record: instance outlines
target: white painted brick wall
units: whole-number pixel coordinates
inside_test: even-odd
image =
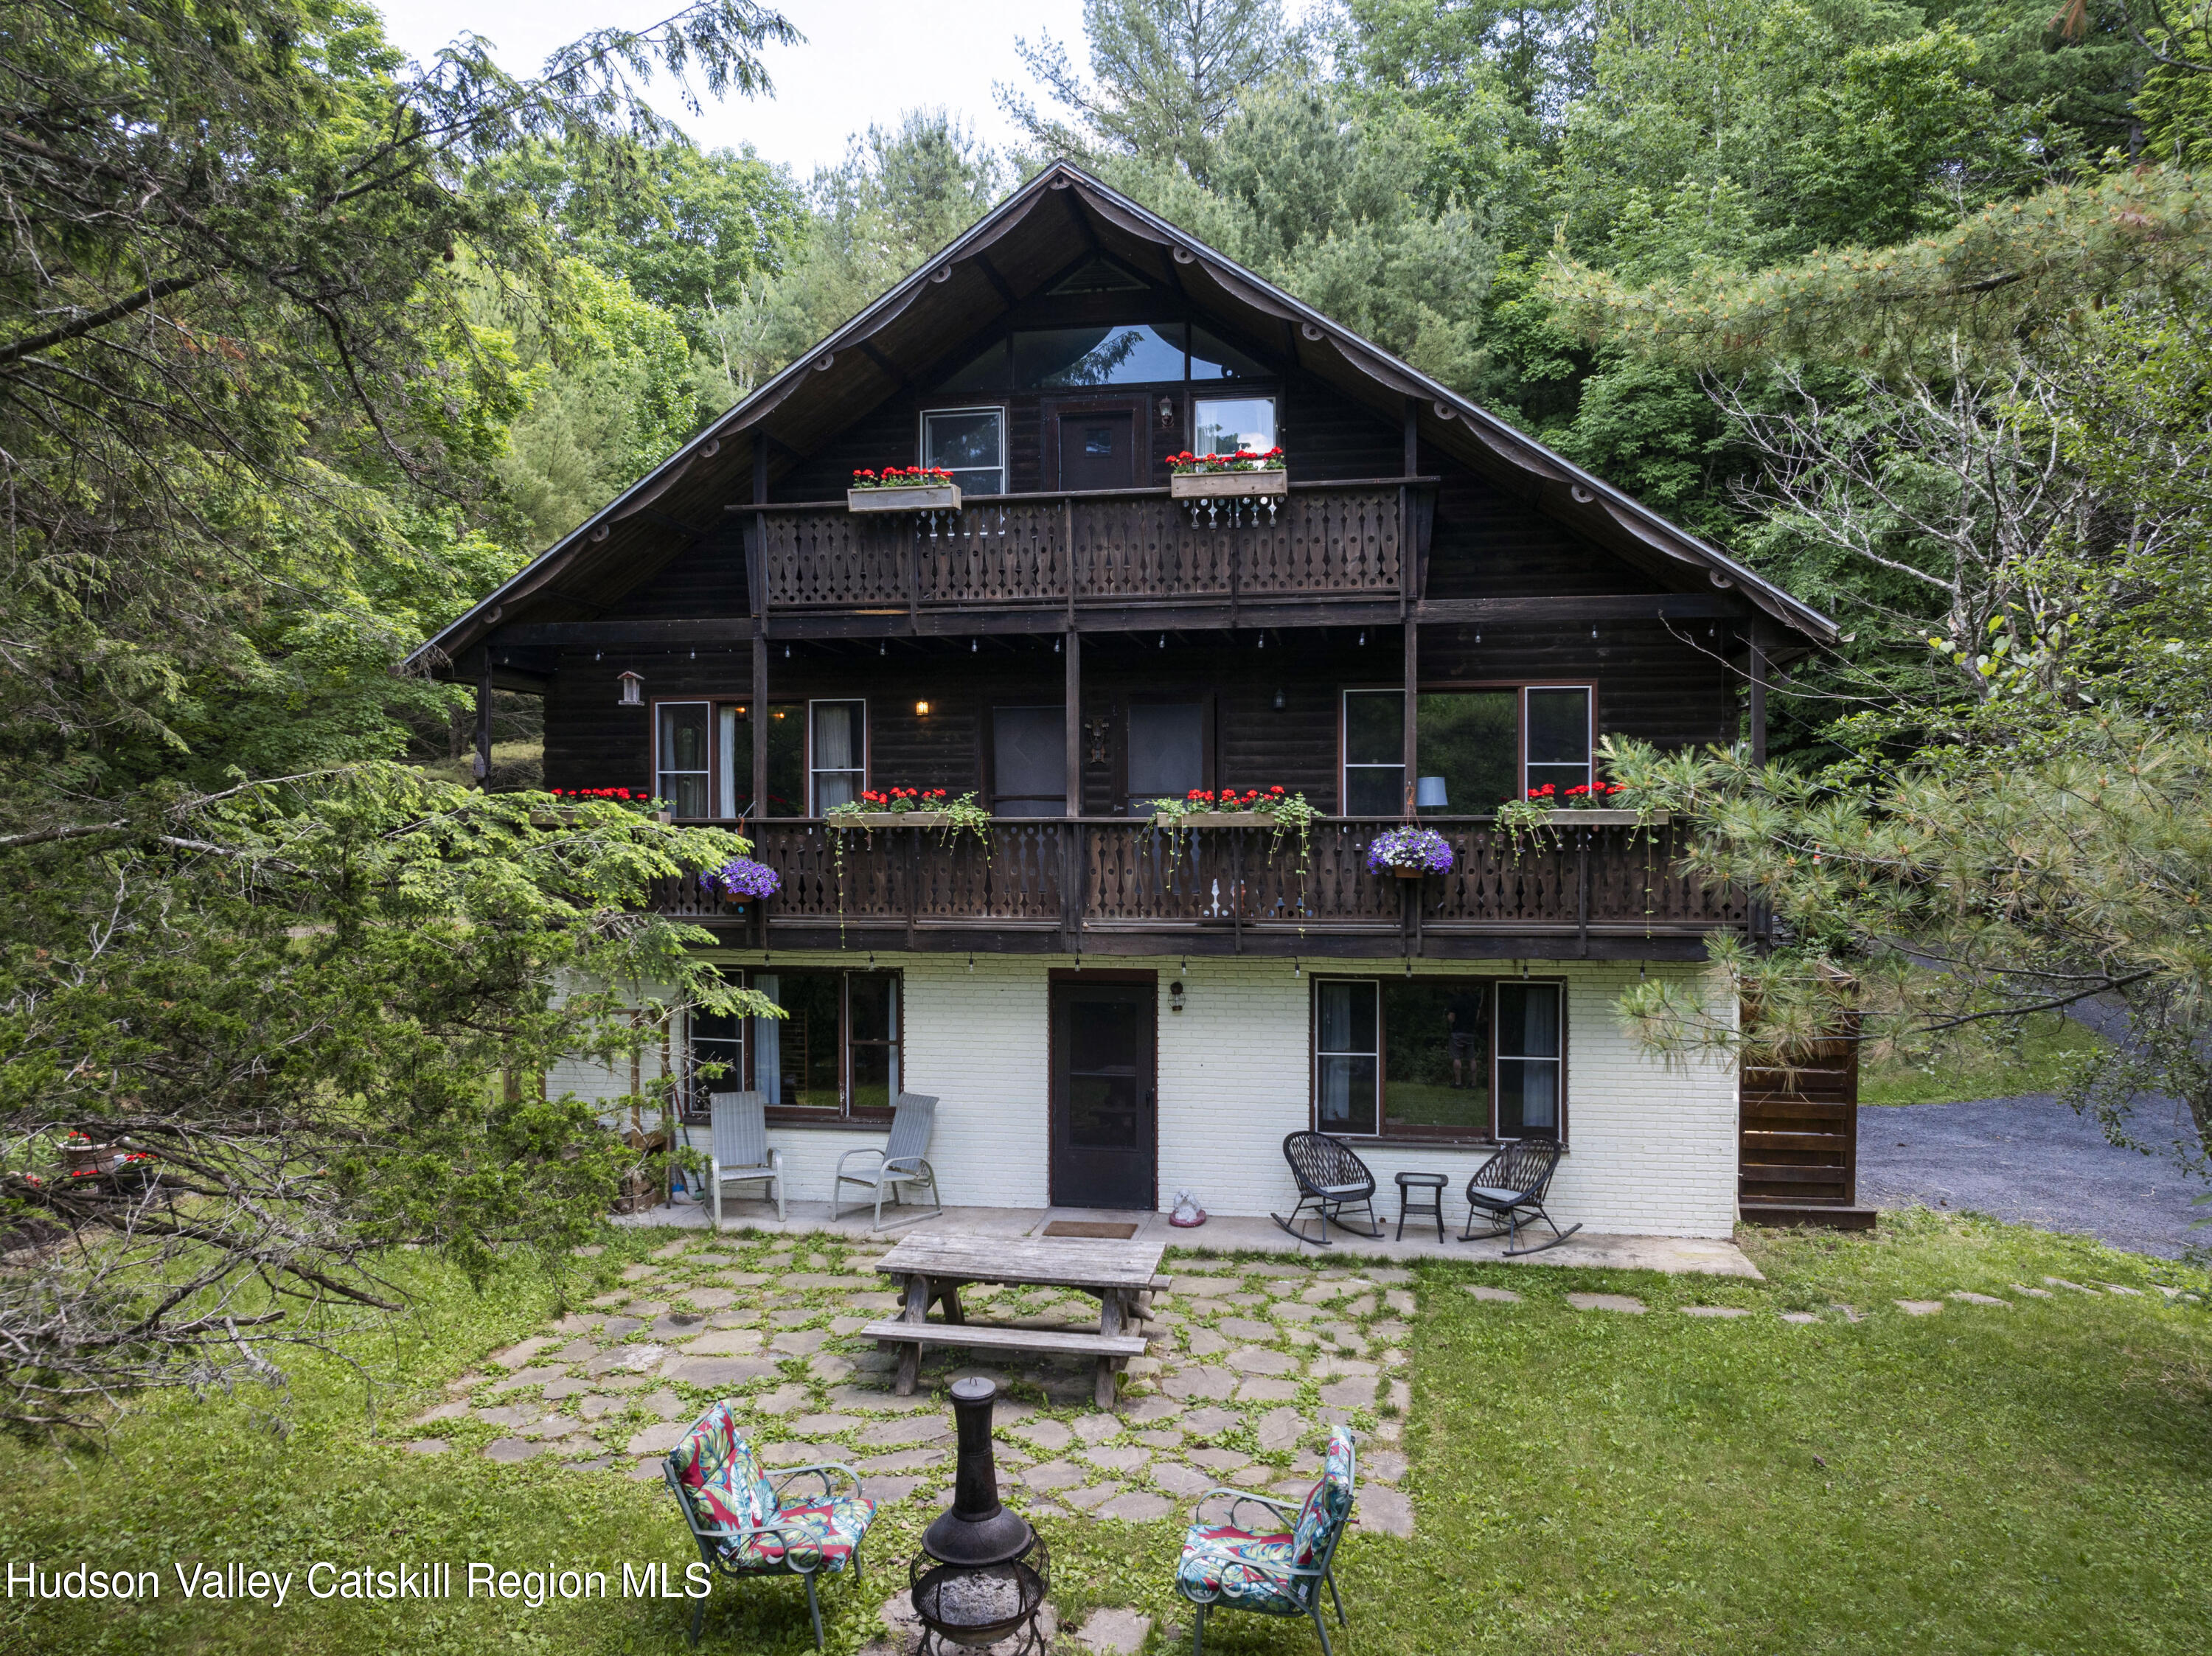
[[[1538,972],[1568,983],[1568,1154],[1554,1181],[1549,1206],[1562,1225],[1579,1221],[1595,1232],[1717,1237],[1730,1234],[1736,1214],[1737,1102],[1734,1069],[1706,1059],[1670,1065],[1642,1053],[1619,1025],[1612,1004],[1638,972],[1636,962],[1548,964]],[[1280,959],[1115,960],[1110,965],[1159,973],[1159,1196],[1165,1209],[1178,1188],[1191,1188],[1209,1211],[1231,1216],[1286,1211],[1296,1198],[1279,1148],[1284,1135],[1309,1125],[1310,980]],[[1042,1207],[1048,1202],[1048,968],[1074,964],[1059,956],[1016,957],[884,954],[876,961],[905,974],[905,1087],[941,1099],[931,1156],[948,1204]],[[790,1200],[827,1200],[838,1155],[881,1140],[881,1132],[775,1128],[770,1143],[784,1151]],[[1378,1179],[1377,1206],[1395,1216],[1395,1173],[1401,1168],[1443,1172],[1452,1179],[1446,1216],[1455,1226],[1465,1216],[1459,1192],[1486,1150],[1369,1143],[1360,1152]],[[628,1072],[564,1065],[550,1077],[552,1089],[608,1098],[627,1090]],[[853,965],[853,956],[776,952],[774,967]],[[1401,960],[1330,962],[1330,974],[1402,974]],[[1705,968],[1653,962],[1648,972],[1698,981]],[[1165,985],[1179,978],[1186,986],[1186,1010],[1170,1011]],[[1424,974],[1477,971],[1471,963],[1425,962]],[[758,956],[729,954],[731,964],[757,965]]]

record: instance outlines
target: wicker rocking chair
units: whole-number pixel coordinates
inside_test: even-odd
[[[1543,1207],[1545,1196],[1559,1160],[1561,1147],[1554,1141],[1522,1140],[1498,1152],[1474,1173],[1466,1192],[1471,1212],[1462,1240],[1485,1240],[1504,1234],[1508,1236],[1507,1258],[1542,1251],[1559,1245],[1583,1228],[1578,1222],[1562,1232]],[[1552,1240],[1526,1249],[1517,1247],[1518,1227],[1525,1214],[1540,1218],[1555,1233]],[[1478,1214],[1489,1216],[1493,1228],[1479,1233],[1474,1229]]]
[[[1309,1210],[1319,1217],[1321,1234],[1316,1246],[1331,1247],[1327,1232],[1331,1217],[1344,1229],[1371,1238],[1381,1238],[1380,1222],[1371,1203],[1376,1183],[1372,1173],[1345,1142],[1322,1132],[1308,1131],[1287,1135],[1282,1149],[1301,1195],[1290,1216],[1270,1213],[1276,1223],[1303,1243],[1316,1241],[1301,1229],[1301,1216]],[[1367,1229],[1361,1231],[1346,1218],[1346,1209],[1363,1206],[1366,1211]]]

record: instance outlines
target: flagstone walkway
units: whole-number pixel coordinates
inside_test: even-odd
[[[1358,1526],[1404,1536],[1413,1532],[1401,1436],[1413,1397],[1403,1374],[1416,1302],[1404,1267],[1176,1259],[1163,1266],[1175,1287],[1152,1298],[1149,1356],[1131,1360],[1118,1413],[1096,1411],[1088,1362],[1036,1361],[987,1368],[933,1353],[913,1398],[890,1391],[895,1360],[855,1331],[899,1302],[872,1266],[885,1248],[880,1239],[686,1236],[623,1272],[624,1285],[449,1385],[449,1399],[417,1417],[415,1453],[474,1453],[503,1464],[552,1455],[575,1471],[658,1479],[661,1458],[708,1404],[728,1398],[767,1466],[836,1460],[853,1466],[878,1501],[949,1502],[951,1415],[943,1388],[961,1374],[989,1374],[1003,1385],[995,1419],[1003,1496],[1028,1513],[1144,1522],[1183,1508],[1204,1489],[1225,1483],[1301,1499],[1316,1476],[1329,1425],[1352,1425],[1361,1446]],[[1096,1324],[1096,1301],[1051,1290],[975,1286],[962,1296],[998,1322]]]

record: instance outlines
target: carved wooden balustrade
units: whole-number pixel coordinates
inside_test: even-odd
[[[695,881],[665,882],[656,895],[659,912],[718,925],[780,946],[862,946],[932,949],[1025,948],[1105,953],[1174,952],[1334,955],[1498,955],[1517,940],[1532,956],[1701,955],[1704,934],[1748,924],[1741,895],[1710,886],[1680,866],[1676,828],[1572,825],[1513,838],[1486,818],[1424,819],[1454,846],[1452,870],[1413,883],[1365,868],[1367,848],[1395,820],[1327,818],[1315,824],[1303,858],[1297,834],[1258,828],[1163,830],[1132,819],[998,819],[987,842],[925,828],[831,829],[818,821],[775,820],[753,827],[757,856],[782,876],[783,889],[763,907],[724,898]]]
[[[766,507],[758,515],[765,537],[766,601],[772,610],[1091,604],[1337,596],[1394,596],[1400,591],[1407,527],[1420,525],[1397,482],[1297,485],[1273,501],[1176,501],[1164,491],[992,498],[951,513],[853,513],[839,504]]]

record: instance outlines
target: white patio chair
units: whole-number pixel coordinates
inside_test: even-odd
[[[895,1203],[902,1203],[904,1186],[927,1185],[935,1212],[942,1213],[933,1169],[924,1156],[933,1133],[937,1097],[902,1092],[897,1097],[893,1124],[885,1147],[851,1150],[840,1158],[833,1186],[832,1220],[841,1216],[842,1186],[849,1182],[872,1192],[874,1198],[874,1228],[881,1228],[881,1207],[887,1191]],[[857,1160],[863,1163],[856,1172],[846,1169]],[[874,1166],[866,1165],[866,1158],[874,1158]]]
[[[781,1151],[771,1151],[766,1143],[765,1095],[757,1090],[710,1095],[712,1143],[709,1173],[714,1227],[718,1231],[723,1228],[723,1184],[765,1181],[775,1203],[780,1222],[787,1216]]]

